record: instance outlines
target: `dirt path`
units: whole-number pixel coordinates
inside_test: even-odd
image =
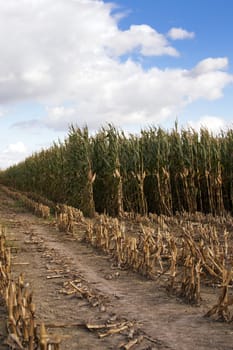
[[[208,310],[208,294],[199,308],[186,305],[176,298],[169,296],[159,282],[151,281],[129,271],[123,271],[114,266],[111,260],[85,244],[79,238],[57,232],[52,223],[46,222],[26,212],[0,192],[0,220],[7,228],[7,238],[9,243],[13,248],[13,265],[14,275],[25,272],[25,278],[30,284],[34,292],[34,301],[37,308],[36,312],[38,324],[41,320],[48,324],[62,323],[71,326],[67,328],[50,328],[51,332],[62,336],[62,349],[96,350],[113,349],[119,349],[121,344],[125,344],[131,339],[140,339],[140,343],[135,345],[132,349],[141,350],[164,349],[183,350],[192,349],[205,350],[209,349],[222,350],[232,349],[233,329],[232,325],[215,322],[203,318],[203,314]],[[116,334],[99,339],[96,331],[91,332],[81,325],[88,324],[109,324],[117,322],[131,326],[122,330],[121,334]],[[78,294],[68,293],[74,291],[70,281],[77,287],[86,290],[86,297],[81,298]],[[2,340],[2,319],[1,315],[0,320],[0,343]]]

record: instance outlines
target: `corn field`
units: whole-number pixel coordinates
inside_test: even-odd
[[[169,293],[174,294],[190,304],[200,305],[202,298],[202,288],[207,287],[221,287],[221,292],[217,303],[206,313],[206,317],[211,317],[217,320],[233,322],[233,314],[230,308],[233,304],[232,293],[229,294],[229,288],[232,284],[232,261],[233,256],[232,235],[233,219],[231,215],[219,216],[207,215],[200,213],[184,213],[171,216],[152,214],[145,216],[133,213],[123,213],[118,219],[103,214],[97,215],[91,220],[85,217],[79,209],[62,204],[55,206],[55,220],[57,229],[61,232],[72,233],[74,237],[82,232],[82,240],[112,257],[119,268],[127,268],[139,273],[144,276],[154,280],[159,280],[166,288]],[[0,187],[8,196],[18,200],[36,215],[46,219],[50,217],[50,207],[30,199],[26,195],[2,186]],[[43,201],[49,203],[42,197],[38,197]],[[55,203],[50,202],[53,208]]]
[[[150,213],[172,215],[178,212],[197,212],[210,213],[214,215],[222,215],[226,212],[233,212],[233,129],[215,136],[204,128],[198,133],[191,129],[178,131],[177,125],[169,132],[160,128],[152,127],[141,131],[140,135],[128,135],[111,125],[99,130],[94,136],[90,136],[87,127],[82,129],[72,126],[66,139],[53,144],[50,148],[34,154],[19,164],[11,167],[1,173],[1,182],[6,185],[22,191],[29,191],[45,197],[52,201],[72,206],[81,210],[85,216],[93,217],[95,212],[108,214],[112,216],[121,215],[125,212],[134,212],[142,215]]]
[[[8,316],[6,326],[8,337],[4,344],[8,345],[10,349],[47,350],[59,350],[61,339],[52,336],[47,333],[44,323],[40,323],[39,328],[36,321],[35,311],[36,307],[32,297],[34,293],[29,289],[29,284],[25,282],[23,274],[20,274],[16,280],[12,279],[11,272],[12,267],[11,258],[11,249],[6,246],[6,236],[4,227],[0,227],[0,295],[3,299],[6,306]]]
[[[82,241],[107,254],[117,269],[130,269],[156,282],[165,289],[168,294],[180,298],[185,302],[197,306],[201,305],[207,289],[212,291],[213,300],[208,305],[208,309],[203,316],[215,320],[233,323],[232,269],[233,255],[232,235],[233,219],[232,213],[233,187],[233,129],[215,136],[203,128],[199,133],[191,129],[178,131],[177,125],[169,132],[159,128],[151,128],[141,131],[140,135],[127,135],[110,125],[94,135],[90,136],[87,128],[80,129],[72,126],[64,142],[54,143],[52,147],[35,154],[20,163],[0,173],[1,191],[41,218],[50,221],[57,231],[69,233],[75,241]],[[8,314],[7,326],[9,343],[13,340],[23,344],[29,349],[59,349],[61,340],[48,334],[43,323],[36,324],[34,302],[21,274],[15,282],[11,276],[11,251],[5,247],[6,238],[4,228],[0,234],[0,294],[4,300]],[[87,300],[92,306],[100,306],[105,310],[104,300],[95,291],[80,285],[75,285],[75,280],[65,283],[63,292],[69,295],[77,293]],[[92,331],[100,328],[106,331],[99,333],[99,338],[114,334],[134,327],[134,323],[126,322],[112,325],[110,330],[106,326],[84,323],[85,328]],[[129,348],[142,340],[142,335],[126,343],[125,348]]]

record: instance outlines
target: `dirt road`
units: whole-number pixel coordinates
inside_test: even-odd
[[[7,239],[13,253],[13,272],[16,277],[20,272],[24,272],[25,278],[30,284],[34,292],[33,298],[36,305],[37,323],[44,321],[50,331],[60,335],[62,339],[61,349],[71,350],[75,349],[84,350],[124,349],[124,345],[132,341],[139,341],[131,348],[138,350],[161,349],[186,350],[190,349],[205,350],[209,349],[220,350],[232,350],[233,330],[233,325],[214,322],[202,317],[209,308],[209,295],[205,293],[200,307],[193,307],[185,304],[176,297],[168,295],[164,288],[159,282],[148,280],[130,271],[118,269],[110,258],[95,250],[81,240],[82,232],[76,237],[58,232],[52,221],[46,221],[37,218],[27,212],[4,194],[0,192],[0,222],[7,227]],[[117,324],[122,328],[122,332],[110,335],[106,334],[111,329],[111,324]],[[85,325],[94,325],[103,324],[107,326],[104,331],[100,329],[89,331]],[[3,311],[0,317],[0,342],[3,342]],[[0,349],[6,348],[1,344]],[[81,295],[80,290],[86,292]]]

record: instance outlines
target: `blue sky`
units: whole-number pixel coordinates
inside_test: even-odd
[[[233,6],[233,1],[229,0],[147,0],[120,0],[116,3],[127,11],[128,15],[119,22],[119,27],[125,31],[132,23],[139,24],[146,23],[162,33],[168,32],[171,27],[180,27],[195,32],[195,38],[192,40],[180,40],[176,45],[180,52],[180,56],[176,58],[164,56],[144,58],[144,65],[150,67],[155,65],[161,68],[175,68],[179,67],[189,69],[196,65],[197,62],[208,57],[227,57],[229,61],[228,64],[228,72],[233,74],[233,49],[231,44],[233,32],[233,24],[232,20]],[[224,98],[209,102],[201,100],[194,103],[182,113],[177,118],[183,123],[189,119],[196,119],[201,114],[222,115],[229,123],[233,122],[233,84],[224,90]],[[167,125],[171,125],[168,120]]]
[[[92,132],[109,122],[125,130],[135,132],[152,124],[168,128],[172,127],[176,118],[181,126],[191,126],[198,129],[202,124],[215,132],[232,126],[233,116],[232,108],[233,84],[233,54],[232,45],[233,23],[231,18],[233,11],[233,0],[118,0],[114,1],[88,0],[0,0],[0,123],[1,127],[0,150],[0,169],[22,160],[32,153],[52,144],[52,142],[65,137],[71,123],[81,126],[87,124]]]

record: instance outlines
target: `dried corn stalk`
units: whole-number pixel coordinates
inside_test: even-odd
[[[45,328],[42,329],[39,336],[37,329],[35,318],[35,305],[32,300],[32,293],[29,289],[27,284],[24,283],[24,274],[19,275],[17,282],[13,281],[10,274],[11,270],[11,258],[10,249],[5,246],[6,240],[3,229],[0,238],[0,292],[3,297],[4,298],[8,313],[7,325],[8,337],[5,342],[6,344],[15,349],[42,350],[59,350],[60,339],[57,338],[47,337]]]
[[[213,318],[217,320],[222,321],[229,322],[233,320],[233,315],[230,313],[229,306],[233,305],[233,297],[229,297],[228,292],[229,294],[229,284],[231,283],[232,279],[232,269],[228,270],[224,269],[223,271],[222,280],[222,290],[218,300],[218,303],[211,308],[212,309],[208,311],[205,316]]]

